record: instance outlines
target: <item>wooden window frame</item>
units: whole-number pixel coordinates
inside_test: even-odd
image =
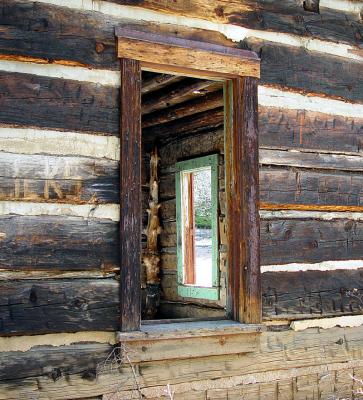
[[[176,189],[176,213],[177,235],[177,265],[178,287],[178,294],[183,297],[187,297],[214,300],[219,300],[219,260],[218,237],[218,180],[219,158],[218,153],[213,155],[198,157],[188,160],[176,163],[175,187]],[[184,281],[185,268],[184,263],[184,253],[182,216],[183,212],[182,207],[182,175],[188,172],[197,170],[206,167],[211,167],[211,213],[212,235],[212,287],[202,287],[192,284],[185,284]]]
[[[141,70],[190,76],[224,81],[225,89],[225,159],[227,231],[228,248],[227,317],[233,320],[249,324],[259,324],[261,320],[261,287],[259,249],[258,176],[258,135],[257,122],[258,116],[257,89],[260,70],[260,61],[256,54],[245,50],[128,29],[116,28],[118,55],[120,59],[121,77],[120,104],[120,282],[120,331],[140,331],[141,319],[141,297],[140,276],[141,254],[141,103]]]

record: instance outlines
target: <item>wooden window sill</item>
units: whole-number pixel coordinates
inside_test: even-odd
[[[263,325],[249,324],[242,324],[234,321],[224,320],[212,321],[180,322],[165,324],[150,324],[141,326],[141,330],[132,332],[118,332],[117,337],[118,341],[122,344],[130,359],[133,362],[164,360],[178,358],[189,358],[252,352],[256,351],[259,345],[259,340],[260,334],[264,329]]]

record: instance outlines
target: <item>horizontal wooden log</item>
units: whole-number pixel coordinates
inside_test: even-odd
[[[290,204],[292,209],[294,205],[306,205],[311,207],[318,206],[363,206],[363,178],[361,173],[347,173],[335,171],[321,171],[298,169],[272,168],[262,167],[260,170],[260,201],[264,203],[275,204]]]
[[[260,146],[271,147],[277,147],[309,149],[343,152],[360,152],[362,147],[363,122],[363,118],[350,118],[337,115],[332,115],[316,112],[304,110],[292,110],[280,108],[259,106],[259,132]]]
[[[315,314],[328,315],[343,313],[359,312],[363,306],[358,299],[351,293],[354,289],[358,289],[358,293],[363,291],[363,269],[358,270],[317,271],[275,272],[267,272],[262,275],[262,288],[263,310],[264,316],[272,316],[282,314]]]
[[[261,84],[270,84],[277,85],[308,93],[316,93],[338,98],[342,98],[354,102],[363,103],[363,80],[361,72],[362,68],[362,62],[350,60],[328,55],[324,55],[318,52],[308,51],[304,49],[270,42],[263,42],[258,40],[248,39],[247,44],[248,48],[258,53],[261,59]]]
[[[142,73],[142,85],[141,92],[143,95],[165,87],[177,82],[183,79],[183,77],[175,75],[149,73],[150,75],[144,75],[148,73],[146,71]]]
[[[321,8],[320,14],[310,12],[303,7],[301,1],[289,0],[279,4],[272,0],[264,1],[257,1],[249,0],[241,2],[237,0],[231,1],[224,0],[222,1],[216,0],[206,3],[201,0],[193,0],[186,3],[182,0],[177,0],[172,3],[163,3],[153,0],[143,0],[137,2],[137,6],[184,16],[206,19],[212,21],[232,24],[253,29],[289,33],[296,35],[348,43],[359,46],[363,33],[357,16],[350,14],[345,14],[339,11]],[[119,4],[130,4],[129,0],[112,0]]]
[[[113,279],[69,279],[59,280],[40,280],[18,281],[15,285],[13,281],[8,282],[4,281],[0,282],[0,335],[19,334],[35,334],[57,332],[73,332],[89,330],[102,331],[109,331],[116,330],[118,326],[118,282]]]
[[[0,249],[0,268],[18,270],[37,270],[41,269],[68,270],[77,270],[98,269],[106,271],[114,270],[119,268],[118,245],[118,223],[110,220],[102,220],[89,218],[57,216],[25,216],[3,215],[0,219],[0,230],[1,234]]]
[[[303,110],[292,110],[273,107],[259,106],[259,134],[260,146],[268,147],[292,148],[344,152],[359,152],[362,146],[363,118],[351,118]],[[215,108],[222,104],[222,93],[218,100],[218,92],[206,98],[206,103],[190,102],[168,109],[154,116],[150,114],[150,120],[146,119],[143,132],[146,140],[157,137],[168,137],[192,134],[207,128],[212,129],[223,125],[223,115],[222,108]],[[160,125],[152,127],[156,122]]]
[[[0,124],[7,124],[33,126],[71,131],[94,132],[117,136],[119,127],[119,92],[117,88],[101,86],[97,84],[58,79],[26,74],[0,72],[0,106],[2,111],[0,119]]]
[[[275,165],[304,168],[312,168],[324,170],[330,170],[353,171],[358,172],[363,171],[363,158],[358,155],[330,154],[311,151],[303,152],[304,151],[266,149],[261,148],[259,152],[259,162],[263,165]]]
[[[116,54],[116,50],[114,30],[116,26],[124,25],[131,27],[130,19],[116,17],[92,11],[84,11],[63,7],[59,7],[42,3],[32,3],[22,0],[5,0],[1,2],[0,15],[0,23],[3,28],[4,35],[0,40],[0,56],[26,57],[69,65],[83,65],[90,67],[118,70],[119,64]],[[135,21],[134,26],[136,28],[160,33],[160,29],[175,36],[227,45],[236,46],[233,42],[228,40],[219,33],[173,25],[163,26],[147,22]]]
[[[204,357],[195,359],[179,359],[169,360],[165,369],[165,361],[141,362],[135,369],[138,382],[142,388],[156,389],[157,384],[161,396],[167,384],[171,385],[196,383],[200,389],[207,385],[217,384],[219,388],[239,387],[235,398],[241,398],[243,389],[255,386],[250,382],[269,382],[273,380],[279,381],[279,387],[266,398],[274,400],[281,399],[280,389],[289,394],[288,385],[280,385],[280,380],[290,376],[291,381],[289,386],[293,388],[298,399],[302,391],[305,399],[311,392],[303,392],[306,388],[306,376],[314,373],[314,383],[319,382],[320,390],[325,389],[324,382],[337,378],[336,389],[338,395],[347,382],[343,377],[360,376],[362,369],[357,367],[361,361],[362,335],[362,327],[357,328],[310,329],[302,332],[287,331],[279,332],[265,332],[261,334],[260,350],[254,353]],[[82,397],[133,389],[135,385],[131,370],[127,364],[118,371],[110,371],[111,366],[108,362],[102,366],[102,359],[111,348],[107,345],[97,344],[76,344],[62,347],[40,347],[27,352],[10,352],[2,353],[1,358],[5,365],[5,377],[1,381],[0,398],[6,400],[31,397],[35,395],[42,399],[48,398],[69,399],[79,397],[80,389]],[[94,365],[101,361],[98,378],[96,380]],[[325,395],[335,391],[328,385]],[[125,393],[125,398],[130,398],[129,393]],[[183,397],[192,398],[188,393]],[[255,400],[256,395],[247,399]]]
[[[363,252],[363,222],[359,221],[345,220],[333,220],[329,221],[309,219],[281,219],[271,220],[261,220],[261,265],[292,263],[302,262],[309,263],[320,262],[326,260],[344,260],[361,259]]]
[[[51,202],[82,203],[118,203],[119,199],[118,180],[118,162],[109,160],[80,157],[62,157],[43,155],[31,155],[7,153],[2,153],[0,159],[0,200],[43,201]]]

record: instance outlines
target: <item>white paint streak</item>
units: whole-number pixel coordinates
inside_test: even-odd
[[[43,64],[31,62],[0,60],[0,71],[23,73],[50,77],[55,78],[69,79],[79,81],[83,81],[110,86],[120,86],[120,73],[116,71],[96,69],[89,69],[84,67],[70,66],[55,64]]]
[[[83,342],[104,343],[112,345],[116,344],[116,336],[114,332],[90,331],[83,331],[85,332],[67,333],[62,333],[28,336],[0,337],[0,352],[7,352],[18,351],[25,352],[36,346],[52,346],[56,347],[69,345]]]
[[[363,2],[361,1],[339,0],[320,0],[319,7],[322,8],[329,8],[346,12],[352,13],[359,14],[363,8]]]
[[[310,271],[323,271],[346,270],[355,270],[363,268],[363,259],[361,260],[354,260],[332,261],[325,261],[318,263],[294,263],[278,265],[261,265],[261,273],[270,272],[287,272]]]
[[[259,105],[270,107],[278,107],[290,109],[301,109],[335,115],[339,115],[347,117],[356,117],[363,118],[363,104],[353,104],[338,100],[323,98],[316,96],[309,96],[273,88],[261,86],[259,86],[258,91]]]
[[[109,219],[118,223],[120,213],[118,204],[85,204],[81,205],[67,204],[44,203],[26,202],[0,201],[0,215],[13,215],[36,216],[44,215],[51,216],[68,216],[81,217],[86,219],[90,218],[103,219]]]
[[[363,212],[332,212],[310,211],[286,210],[276,211],[260,210],[260,217],[263,219],[278,219],[282,218],[291,219],[312,219],[325,220],[329,221],[337,219],[345,219],[357,221],[363,221]]]
[[[363,325],[363,315],[355,315],[353,316],[345,316],[329,318],[315,319],[307,320],[293,321],[290,326],[294,331],[301,331],[310,328],[317,328],[328,329],[339,326],[340,327],[358,327]]]
[[[108,15],[121,18],[168,24],[180,25],[186,27],[204,29],[219,32],[228,38],[234,41],[239,41],[249,37],[253,37],[274,42],[287,44],[293,46],[321,52],[327,54],[363,61],[363,57],[350,53],[349,50],[359,49],[354,47],[345,45],[339,45],[335,43],[311,38],[305,38],[301,36],[276,32],[271,32],[248,29],[243,27],[227,24],[214,22],[198,18],[187,17],[149,10],[136,7],[119,5],[105,1],[95,0],[68,0],[65,2],[62,0],[40,0],[40,2],[66,7],[79,10],[96,11]]]
[[[105,158],[113,160],[119,160],[120,149],[119,138],[112,136],[105,136],[82,133],[74,132],[67,132],[26,128],[20,128],[0,127],[0,151],[15,153],[30,154],[73,155],[100,158]]]

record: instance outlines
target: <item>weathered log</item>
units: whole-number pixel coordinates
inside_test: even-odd
[[[363,103],[363,90],[362,63],[358,61],[343,59],[340,57],[325,55],[319,52],[310,51],[300,48],[252,39],[247,39],[246,41],[248,48],[258,53],[261,59],[261,84],[270,84],[282,86],[306,93],[314,93],[321,94],[333,97],[346,99],[353,102]]]
[[[0,124],[11,124],[49,128],[72,131],[93,132],[117,136],[119,129],[119,89],[90,83],[25,74],[16,73],[0,72],[0,105],[1,111]]]
[[[289,315],[298,314],[329,314],[331,315],[341,313],[359,312],[363,306],[359,301],[349,294],[353,289],[357,289],[363,293],[363,269],[357,270],[316,271],[276,272],[267,272],[262,275],[262,286],[263,312],[264,316],[270,316],[282,314]]]
[[[0,24],[3,28],[4,35],[0,41],[0,56],[25,57],[36,59],[41,59],[45,62],[55,62],[68,65],[84,65],[88,67],[118,70],[119,66],[116,51],[114,30],[116,26],[124,25],[131,26],[129,19],[116,18],[112,16],[96,12],[82,11],[65,7],[59,7],[42,3],[31,3],[21,0],[4,0],[0,7]],[[174,25],[162,26],[158,24],[146,23],[137,20],[134,27],[143,30],[158,32],[162,31],[174,36],[227,45],[235,47],[235,43],[225,38],[222,34],[200,29],[186,28]]]
[[[308,205],[312,208],[315,206],[363,206],[363,178],[361,173],[348,173],[336,171],[312,171],[301,169],[270,168],[262,167],[260,170],[260,201],[264,203],[277,204],[288,204],[292,205],[303,204]]]
[[[37,334],[55,332],[73,332],[89,330],[102,331],[111,331],[117,329],[119,310],[118,288],[119,284],[115,279],[59,279],[57,280],[37,280],[19,281],[15,283],[11,281],[0,281],[0,335],[19,334]]]
[[[329,221],[313,219],[313,215],[310,219],[282,219],[261,220],[261,265],[292,263],[302,262],[307,263],[313,263],[328,260],[338,260],[361,259],[363,250],[363,222],[346,219],[333,220]]]
[[[119,202],[118,183],[118,162],[110,160],[88,158],[84,157],[67,157],[57,156],[2,153],[0,160],[0,200],[42,201],[53,202],[80,203],[115,203]]]
[[[60,216],[26,216],[4,215],[0,217],[0,230],[2,239],[0,243],[0,268],[18,270],[37,270],[41,269],[68,270],[91,270],[100,269],[106,271],[119,270],[118,241],[118,224],[109,220],[93,219],[92,217],[85,219],[80,217]]]
[[[322,39],[359,45],[362,38],[362,28],[359,23],[359,17],[349,13],[321,8],[320,14],[314,14],[303,8],[301,1],[289,0],[279,4],[272,0],[257,1],[249,0],[240,1],[214,0],[207,3],[201,0],[193,0],[186,3],[182,0],[164,3],[153,0],[143,0],[137,2],[136,6],[196,18],[201,18],[221,23],[227,23],[250,28],[278,32],[291,33],[301,36],[314,37]],[[130,4],[130,0],[113,0],[113,2],[121,4]]]

